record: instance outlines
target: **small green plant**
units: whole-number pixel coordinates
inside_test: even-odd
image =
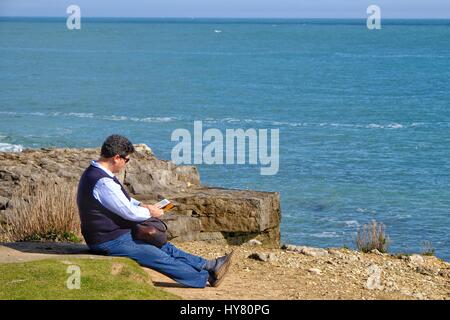
[[[423,241],[422,244],[422,249],[421,254],[427,256],[434,256],[436,251],[434,247],[431,242],[432,241]]]
[[[382,253],[387,253],[390,241],[388,237],[385,232],[385,227],[383,223],[379,223],[375,221],[375,220],[368,224],[365,224],[357,230],[356,242],[356,246],[358,250],[366,253],[371,251],[375,249]]]

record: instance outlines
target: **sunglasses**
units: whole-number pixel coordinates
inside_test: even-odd
[[[126,156],[120,155],[118,156],[126,161],[124,162],[127,163],[130,161],[130,158],[126,158]]]

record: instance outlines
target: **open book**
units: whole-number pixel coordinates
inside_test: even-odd
[[[165,212],[168,211],[174,207],[174,206],[169,200],[165,199],[162,200],[155,204],[154,205],[161,209],[163,209]]]

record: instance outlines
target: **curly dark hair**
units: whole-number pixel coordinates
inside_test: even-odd
[[[101,156],[105,158],[109,158],[113,157],[117,155],[125,157],[135,151],[134,147],[130,140],[123,136],[114,134],[106,138],[101,148]]]

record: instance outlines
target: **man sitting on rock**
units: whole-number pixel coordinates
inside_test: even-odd
[[[151,268],[166,275],[178,282],[189,287],[204,288],[209,281],[210,286],[216,287],[220,284],[228,270],[233,253],[215,259],[209,260],[184,252],[168,242],[160,248],[143,241],[133,239],[131,232],[131,227],[152,217],[160,218],[163,214],[163,210],[153,205],[145,205],[130,197],[127,192],[115,176],[124,168],[130,159],[130,155],[135,151],[133,145],[127,138],[117,135],[111,135],[103,143],[99,160],[93,160],[81,177],[78,188],[77,201],[81,223],[81,230],[87,244],[91,250],[97,253],[115,256],[128,257],[136,261],[141,265]]]

